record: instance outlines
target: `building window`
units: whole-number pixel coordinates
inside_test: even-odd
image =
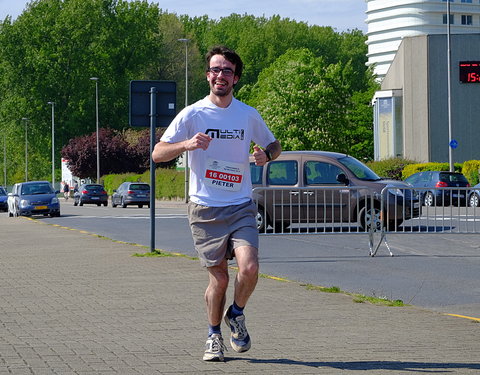
[[[461,18],[461,24],[464,25],[472,25],[472,15],[462,15]]]
[[[449,2],[454,2],[454,0],[449,0]],[[447,0],[443,0],[443,2],[447,2]],[[463,0],[462,0],[462,2],[466,2]],[[471,1],[472,0],[468,1],[471,2]]]
[[[449,18],[450,18],[450,20],[449,24],[454,24],[454,15],[451,14]],[[447,24],[447,14],[443,14],[443,24]]]
[[[461,0],[461,3],[472,3],[472,0]]]

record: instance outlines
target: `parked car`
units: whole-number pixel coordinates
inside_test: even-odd
[[[60,204],[57,195],[60,191],[55,191],[52,186],[48,181],[32,181],[28,182],[18,183],[13,186],[12,192],[8,194],[8,212],[10,217],[17,216],[47,215],[60,217]]]
[[[381,221],[386,225],[398,227],[403,221],[420,215],[421,206],[411,187],[406,182],[382,179],[364,164],[352,157],[341,153],[318,151],[285,151],[275,160],[268,163],[264,166],[256,166],[251,158],[250,170],[253,188],[259,187],[272,188],[259,193],[254,193],[254,198],[258,203],[257,226],[261,232],[269,225],[280,231],[292,223],[313,222],[348,222],[357,223],[363,231],[373,221],[378,228]],[[386,205],[381,216],[381,193],[386,186]],[[343,186],[351,187],[353,189],[339,189]],[[275,193],[273,188],[291,188],[281,189]],[[307,189],[326,187],[323,189]],[[373,208],[370,207],[372,203],[373,194]]]
[[[468,204],[472,207],[479,207],[480,205],[480,183],[475,185],[474,185],[472,189],[469,193],[468,198]]]
[[[74,206],[82,206],[85,204],[95,204],[98,206],[102,205],[107,206],[108,204],[108,195],[103,186],[99,184],[82,184],[79,188],[74,194]]]
[[[425,171],[423,172],[416,172],[404,180],[418,190],[417,191],[420,201],[426,206],[431,206],[442,205],[447,206],[452,204],[466,206],[468,192],[470,185],[467,179],[462,173],[443,171]],[[464,189],[450,189],[453,187],[459,187]]]
[[[116,189],[112,195],[111,199],[111,203],[112,207],[117,207],[115,206],[120,205],[125,208],[129,205],[136,205],[141,208],[145,205],[150,208],[150,185],[146,183],[138,182],[124,182]]]
[[[0,210],[5,211],[5,212],[8,211],[8,205],[7,201],[8,197],[6,190],[2,187],[0,187]]]

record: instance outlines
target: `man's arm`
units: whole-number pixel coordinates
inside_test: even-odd
[[[255,164],[259,166],[263,166],[269,161],[276,159],[280,154],[282,149],[281,149],[280,141],[276,140],[271,143],[263,150],[255,144],[254,149],[253,156],[255,160]]]
[[[212,138],[204,133],[198,133],[190,139],[183,141],[175,143],[170,143],[161,141],[156,144],[152,153],[152,158],[154,162],[167,162],[177,157],[181,154],[186,151],[192,151],[199,148],[205,150],[207,149]]]

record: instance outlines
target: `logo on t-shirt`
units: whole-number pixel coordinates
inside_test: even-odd
[[[222,139],[227,140],[244,140],[245,134],[245,130],[241,129],[226,130],[218,129],[207,129],[205,133],[211,137],[212,138]]]

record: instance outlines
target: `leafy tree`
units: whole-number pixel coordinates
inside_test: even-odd
[[[373,111],[370,103],[375,93],[379,88],[379,84],[375,82],[371,74],[364,79],[370,82],[370,86],[368,90],[361,92],[354,92],[351,98],[352,104],[347,116],[350,125],[346,131],[346,136],[351,147],[349,153],[354,156],[364,161],[372,160],[374,156],[374,141],[373,118]]]
[[[100,161],[100,175],[115,173],[123,173],[131,171],[133,167],[135,156],[131,154],[131,149],[125,140],[122,135],[110,129],[100,128],[99,133]],[[68,165],[73,174],[81,178],[96,177],[97,165],[96,133],[91,133],[90,135],[73,138],[62,150],[62,157],[68,160]]]
[[[12,160],[21,160],[21,149],[15,145],[22,144],[21,117],[29,117],[29,133],[31,154],[37,158],[36,168],[32,172],[32,177],[46,174],[50,169],[51,150],[50,133],[51,126],[49,101],[55,101],[56,143],[58,150],[72,138],[95,130],[95,85],[89,77],[99,77],[99,97],[100,125],[115,128],[127,127],[129,80],[144,78],[150,65],[157,63],[160,52],[158,21],[159,11],[157,6],[144,1],[106,0],[35,0],[30,3],[27,9],[13,22],[7,17],[0,26],[0,115],[9,137],[9,152]],[[17,164],[8,169],[11,175],[21,165]]]
[[[161,11],[158,6],[145,1],[107,0],[32,0],[22,15],[13,21],[8,17],[0,23],[0,131],[6,135],[8,160],[8,181],[13,182],[23,179],[25,143],[23,116],[28,118],[29,163],[35,168],[29,168],[30,178],[43,178],[51,173],[51,122],[49,101],[55,101],[55,139],[56,153],[73,138],[90,135],[95,131],[95,83],[89,79],[98,76],[100,127],[120,130],[127,128],[129,81],[133,79],[177,81],[177,108],[183,108],[185,87],[185,45],[177,40],[188,37],[188,64],[189,104],[208,94],[203,57],[209,48],[216,44],[225,44],[237,50],[245,64],[244,75],[236,89],[241,97],[252,102],[276,124],[279,138],[290,147],[333,147],[338,143],[360,155],[372,155],[371,109],[368,105],[371,92],[371,72],[365,67],[366,55],[365,36],[357,30],[337,34],[331,27],[312,26],[277,16],[269,18],[235,14],[213,21],[206,16],[190,18]],[[132,169],[141,169],[138,157],[131,151]],[[297,56],[288,50],[293,47],[302,52]],[[147,143],[136,144],[139,151]]]
[[[345,132],[349,126],[346,115],[350,102],[349,88],[344,76],[350,71],[349,66],[344,67],[341,63],[326,65],[321,58],[317,58],[307,49],[290,50],[282,56],[270,67],[262,72],[257,83],[251,89],[247,88],[238,95],[247,96],[248,102],[257,108],[274,133],[281,141],[284,150],[308,150],[312,149],[348,152],[349,147],[345,137]]]

